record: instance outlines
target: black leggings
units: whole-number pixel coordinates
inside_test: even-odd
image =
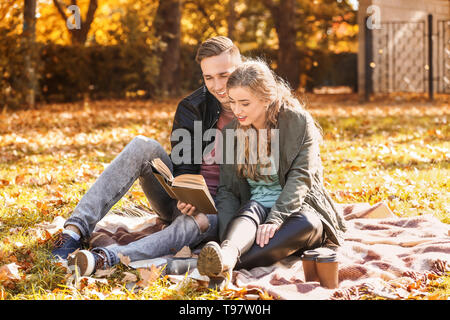
[[[227,240],[232,244],[238,248],[241,255],[234,269],[239,269],[243,268],[248,269],[259,266],[268,266],[292,254],[296,253],[301,254],[303,251],[313,249],[321,246],[324,239],[324,231],[322,223],[317,213],[309,205],[304,205],[299,212],[291,215],[285,220],[266,245],[262,248],[255,243],[257,229],[260,224],[263,224],[270,210],[256,201],[251,200],[243,206],[229,224],[225,233],[224,241]]]

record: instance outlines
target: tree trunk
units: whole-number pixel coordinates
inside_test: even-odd
[[[159,75],[159,83],[162,96],[176,95],[180,94],[179,64],[180,58],[181,26],[181,0],[160,0],[159,6],[155,18],[155,26],[156,34],[161,36],[161,45],[160,54],[161,59]]]
[[[25,97],[26,103],[30,108],[34,108],[37,88],[36,65],[36,58],[37,58],[35,45],[36,5],[36,0],[24,0],[24,12],[23,35],[22,45],[24,49],[25,73],[25,86],[26,90]]]
[[[295,0],[280,0],[278,5],[274,4],[272,0],[264,0],[265,6],[270,10],[274,23],[278,38],[279,46],[277,57],[277,74],[284,79],[287,80],[293,89],[297,89],[299,85],[300,69],[300,56],[296,44],[296,38],[297,34],[296,29],[296,15]]]
[[[98,0],[90,0],[87,13],[85,19],[83,20],[76,0],[72,0],[71,3],[78,8],[78,11],[74,12],[71,16],[67,16],[66,5],[60,3],[60,0],[52,0],[62,18],[64,19],[66,26],[70,35],[71,41],[73,45],[84,45],[87,39],[88,34],[96,12],[98,5]],[[74,15],[79,15],[80,25],[75,25],[68,19],[72,19]],[[71,28],[68,27],[71,25]]]
[[[228,7],[227,28],[228,26],[228,38],[232,39],[230,40],[235,40],[234,38],[236,19],[236,13],[235,8],[236,0],[229,0]]]

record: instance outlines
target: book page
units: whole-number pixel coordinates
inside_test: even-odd
[[[172,173],[170,170],[164,163],[160,158],[157,158],[153,160],[152,159],[151,163],[154,169],[163,176],[166,180],[170,182],[173,181],[174,178]]]
[[[196,189],[203,188],[203,186],[207,186],[206,181],[205,181],[203,176],[198,174],[183,174],[174,178],[173,183],[172,181],[172,186],[191,186]]]
[[[158,180],[162,186],[166,191],[171,198],[176,199],[178,199],[177,198],[176,194],[172,191],[171,187],[167,184],[163,176],[158,173],[154,172],[154,175]]]

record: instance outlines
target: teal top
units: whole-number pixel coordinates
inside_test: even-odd
[[[271,208],[275,203],[279,196],[282,190],[282,188],[279,182],[278,175],[277,174],[270,176],[271,182],[267,182],[263,180],[256,181],[246,178],[250,186],[251,192],[251,200],[257,201],[267,208]]]
[[[271,208],[275,203],[279,196],[282,190],[279,180],[278,174],[277,173],[270,175],[269,181],[261,180],[257,181],[247,178],[247,182],[249,183],[251,194],[251,200],[257,201],[267,208]],[[271,160],[270,158],[273,167],[274,161],[272,157]]]

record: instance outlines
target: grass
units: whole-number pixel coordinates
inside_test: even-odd
[[[3,113],[0,117],[0,267],[13,263],[19,266],[15,277],[7,277],[0,272],[0,298],[7,299],[216,299],[244,298],[249,292],[219,292],[210,290],[188,281],[175,283],[163,275],[139,291],[123,278],[128,272],[140,279],[137,271],[120,264],[110,277],[87,283],[69,277],[63,267],[49,261],[51,238],[38,227],[41,223],[50,222],[57,216],[68,217],[79,200],[107,165],[134,136],[141,134],[158,140],[169,151],[169,134],[177,100],[158,101],[107,101],[42,105],[38,109]],[[443,222],[450,223],[449,179],[450,175],[450,147],[449,104],[444,97],[432,104],[418,99],[387,99],[360,104],[354,96],[308,96],[308,108],[323,128],[324,136],[322,155],[326,187],[337,202],[364,202],[375,203],[381,200],[386,201],[395,214],[401,217],[431,214]],[[436,295],[450,297],[450,276],[444,276],[430,283],[430,290]],[[120,207],[127,200],[147,205],[145,196],[136,183],[116,207]],[[271,298],[263,293],[257,293],[263,298]]]

